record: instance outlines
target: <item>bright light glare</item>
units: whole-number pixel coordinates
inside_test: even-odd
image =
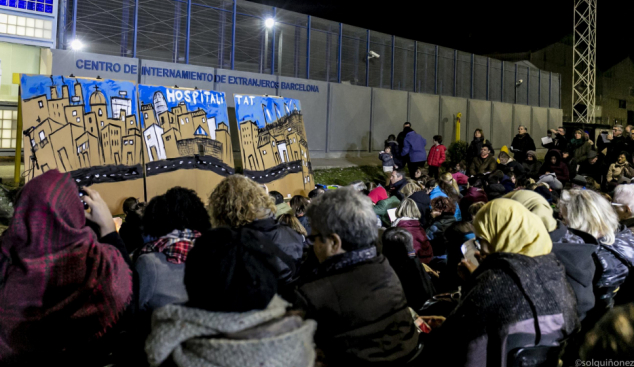
[[[76,39],[71,42],[71,48],[74,50],[81,50],[84,46],[82,42],[80,40]]]
[[[267,18],[265,21],[265,26],[268,28],[272,28],[275,24],[275,20],[272,18]]]

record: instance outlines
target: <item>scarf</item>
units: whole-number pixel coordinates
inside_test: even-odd
[[[503,198],[499,198],[488,203],[479,210],[473,222],[476,236],[490,242],[489,253],[505,252],[518,254],[533,257],[549,254],[552,248],[552,243],[550,236],[540,218],[532,213],[517,201]]]
[[[19,195],[15,208],[15,214],[0,241],[0,359],[28,357],[34,353],[57,352],[67,348],[80,346],[105,333],[117,320],[132,299],[132,273],[119,251],[111,245],[99,243],[96,234],[87,226],[83,206],[79,199],[77,187],[69,174],[61,174],[55,169],[30,180]]]
[[[572,139],[571,140],[570,145],[573,151],[574,150],[575,150],[584,144],[585,144],[586,141],[583,139],[578,139],[574,138]]]
[[[146,253],[157,252],[165,254],[168,262],[176,264],[184,264],[187,258],[189,251],[193,248],[195,239],[201,236],[199,232],[187,229],[182,231],[178,230],[174,230],[170,233],[161,237],[157,240],[144,246],[141,251],[142,254]]]
[[[177,305],[169,305],[156,310],[152,317],[152,331],[145,343],[145,349],[151,366],[159,366],[171,356],[177,366],[216,366],[220,367],[241,366],[282,367],[290,366],[309,367],[314,366],[315,354],[313,343],[313,337],[316,327],[316,322],[312,320],[303,321],[297,317],[283,317],[289,304],[276,295],[264,310],[254,310],[246,312],[217,312]]]
[[[333,256],[320,265],[317,271],[322,274],[352,266],[376,257],[377,255],[377,250],[375,246],[369,247],[357,250],[345,252],[345,253]]]

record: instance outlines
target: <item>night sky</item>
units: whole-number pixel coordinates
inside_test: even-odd
[[[492,1],[453,1],[449,0],[419,1],[368,1],[346,0],[251,0],[251,1],[369,29],[376,31],[478,54],[504,53],[534,51],[565,38],[572,45],[573,16],[574,0]],[[597,62],[600,69],[608,68],[628,56],[634,56],[634,1],[608,1],[598,1],[597,18]]]

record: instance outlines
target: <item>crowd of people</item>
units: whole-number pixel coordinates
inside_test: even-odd
[[[510,148],[495,154],[490,141],[477,129],[466,160],[448,168],[442,136],[433,136],[434,144],[427,155],[426,140],[407,124],[401,134],[389,138],[380,157],[390,182],[359,182],[334,190],[317,189],[286,201],[283,195],[238,174],[223,179],[208,197],[177,186],[144,204],[134,197],[124,201],[125,222],[119,230],[99,192],[86,187],[81,201],[70,175],[51,170],[27,183],[15,200],[15,214],[0,240],[0,365],[129,366],[510,366],[529,359],[536,366],[555,366],[582,358],[632,359],[634,281],[629,274],[634,265],[634,185],[629,184],[629,145],[634,137],[617,126],[604,149],[593,145],[582,130],[566,141],[564,128],[553,132],[553,142],[543,163],[538,160],[533,140],[522,125]],[[604,173],[584,174],[584,166],[607,167]]]

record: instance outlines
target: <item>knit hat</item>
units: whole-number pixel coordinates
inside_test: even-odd
[[[259,232],[244,228],[236,230],[225,228],[218,228],[206,232],[196,240],[194,248],[190,252],[186,260],[184,282],[189,298],[188,306],[218,312],[242,312],[265,309],[277,292],[278,274],[277,258],[274,251],[275,244]]]
[[[597,157],[598,155],[596,151],[594,151],[590,150],[587,154],[587,159],[590,160],[591,160]]]
[[[585,187],[587,183],[586,178],[580,175],[577,175],[571,180],[572,184]]]
[[[530,151],[527,151],[526,155],[528,156],[532,156],[532,157],[536,158],[536,152],[532,150],[528,150]]]

